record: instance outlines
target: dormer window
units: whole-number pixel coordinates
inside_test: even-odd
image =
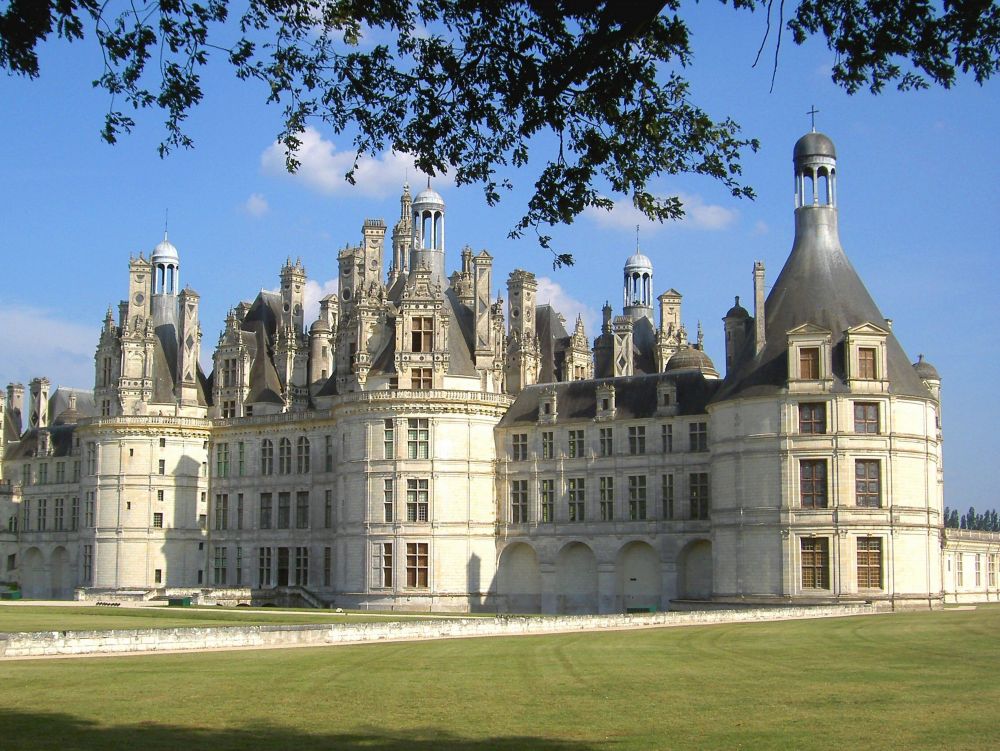
[[[811,391],[824,390],[832,387],[832,332],[814,324],[806,323],[786,332],[788,339],[788,377],[790,389]]]
[[[657,414],[662,416],[677,415],[677,389],[676,382],[672,381],[661,381],[657,386]]]
[[[616,414],[616,395],[614,386],[609,384],[602,384],[597,387],[596,392],[596,414],[595,416],[597,420],[606,420],[613,419]]]
[[[852,391],[866,393],[883,393],[888,390],[887,369],[887,349],[886,344],[889,330],[870,322],[866,322],[846,330],[844,344],[848,385]]]
[[[550,424],[556,422],[558,409],[557,404],[557,390],[553,387],[548,387],[543,390],[540,396],[539,405],[539,422],[546,424]]]
[[[421,352],[433,352],[433,317],[427,316],[416,316],[412,318],[411,341],[411,351],[416,353]]]

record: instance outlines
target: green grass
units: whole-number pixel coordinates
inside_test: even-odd
[[[213,608],[128,608],[56,606],[0,606],[0,632],[130,629],[243,625],[338,623],[392,620],[391,616],[356,614],[338,614],[327,611],[305,610],[287,613],[253,613],[235,609]]]
[[[0,745],[4,749],[213,749],[374,749],[378,751],[545,748],[572,751],[595,749],[993,749],[1000,746],[996,707],[1000,701],[1000,607],[974,611],[900,614],[853,618],[528,637],[456,640],[323,648],[0,663]]]

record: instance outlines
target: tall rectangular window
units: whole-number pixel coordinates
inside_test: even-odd
[[[273,463],[274,455],[273,442],[269,439],[263,439],[261,443],[260,453],[261,467],[261,474],[267,476],[273,474]]]
[[[295,548],[295,578],[294,580],[296,585],[306,587],[309,583],[309,547],[300,546]]]
[[[79,529],[80,519],[80,501],[79,497],[73,497],[71,501],[70,522],[70,529],[74,531]]]
[[[87,475],[93,475],[97,474],[97,450],[95,442],[88,442],[86,446]],[[159,474],[163,474],[162,470]]]
[[[708,450],[707,435],[707,422],[696,422],[689,425],[689,450],[692,452],[703,452]]]
[[[164,516],[162,512],[154,512],[152,520],[152,527],[158,529],[163,527],[163,522]]]
[[[585,478],[568,478],[567,484],[568,518],[570,522],[581,522],[585,520]]]
[[[709,477],[707,473],[689,473],[689,488],[690,518],[695,519],[704,520],[709,518],[710,512]]]
[[[393,542],[380,542],[374,543],[372,548],[373,586],[377,588],[391,588],[393,585]]]
[[[259,529],[270,529],[272,525],[272,493],[260,493],[259,518]]]
[[[236,514],[236,529],[240,530],[243,529],[244,523],[244,493],[239,493],[237,497]]]
[[[512,480],[511,485],[511,523],[518,524],[528,522],[528,503],[527,480]]]
[[[528,437],[526,433],[519,433],[517,434],[512,434],[512,440],[511,459],[514,461],[523,461],[528,459]]]
[[[855,461],[856,505],[860,507],[875,508],[881,507],[881,501],[880,460],[860,459]]]
[[[235,583],[238,587],[243,585],[243,548],[237,545],[236,550],[235,573]]]
[[[554,522],[554,479],[543,479],[539,481],[539,501],[541,522]]]
[[[855,429],[855,433],[866,434],[877,434],[880,432],[879,425],[879,405],[876,403],[870,403],[856,402],[854,405]]]
[[[332,547],[324,547],[323,552],[323,587],[329,587],[332,585]]]
[[[311,447],[309,439],[305,436],[301,436],[297,439],[296,448],[296,472],[299,474],[308,474],[310,471],[311,457]]]
[[[661,427],[661,452],[665,454],[673,452],[673,424],[663,424]]]
[[[603,476],[599,478],[599,491],[600,513],[602,521],[610,521],[614,519],[614,476]]]
[[[324,528],[329,529],[333,527],[333,493],[331,489],[326,489],[324,495]]]
[[[227,443],[221,443],[216,446],[216,477],[223,478],[228,477],[229,473],[229,447]]]
[[[877,537],[858,537],[857,542],[857,572],[858,588],[863,589],[882,589],[882,539]]]
[[[428,588],[429,563],[428,543],[406,543],[406,561],[407,587],[416,588]]]
[[[291,441],[287,438],[281,438],[279,442],[279,474],[284,475],[291,474],[292,470],[292,452]]]
[[[804,434],[824,434],[827,432],[826,423],[826,403],[801,403],[798,405],[799,419],[799,433]]]
[[[964,554],[960,552],[956,556],[956,580],[958,586],[964,586]]]
[[[876,359],[876,348],[860,347],[858,350],[858,361],[859,367],[858,378],[861,379],[873,380],[877,378]]]
[[[333,435],[326,435],[324,438],[324,471],[328,473],[334,471],[333,440]]]
[[[296,529],[309,529],[310,504],[308,491],[298,491],[296,494]]]
[[[819,348],[815,347],[803,347],[799,349],[799,378],[806,380],[814,380],[819,379]]]
[[[81,464],[79,460],[74,460],[73,463],[72,482],[79,482],[81,477]]]
[[[393,478],[383,479],[383,521],[389,523],[394,522],[394,482]]]
[[[426,479],[407,479],[407,521],[412,522],[427,522],[429,517],[428,511],[429,503],[429,481]]]
[[[37,522],[36,531],[45,531],[47,528],[47,510],[48,504],[47,499],[39,499],[37,509]]]
[[[584,438],[584,430],[568,430],[568,458],[579,458],[584,456],[585,449]]]
[[[94,491],[88,491],[85,504],[85,526],[92,529],[95,525],[95,511],[96,503]]]
[[[244,476],[245,472],[245,443],[241,441],[237,443],[238,465],[238,476]]]
[[[93,582],[94,559],[93,550],[93,546],[88,544],[83,546],[82,565],[82,584],[85,586],[91,586]]]
[[[259,549],[258,562],[258,584],[259,588],[269,587],[271,583],[272,557],[272,549],[269,547],[263,547]]]
[[[48,484],[48,464],[44,463],[40,463],[38,467],[38,484]]]
[[[609,427],[599,428],[599,446],[600,456],[605,457],[612,456],[614,452],[613,445],[613,428]]]
[[[433,351],[433,317],[414,316],[412,320],[411,343],[412,344],[411,351],[415,353],[424,353]]]
[[[647,511],[647,478],[644,476],[628,476],[628,482],[629,504],[629,514],[630,520],[642,520],[646,519]]]
[[[385,459],[391,459],[395,458],[395,439],[394,420],[385,418],[383,428],[383,455]]]
[[[55,481],[58,485],[65,482],[65,462],[57,462],[55,465]]]
[[[975,584],[976,588],[977,587],[981,586],[981,554],[977,553],[974,558]]]
[[[989,554],[987,563],[988,567],[988,586],[992,588],[996,586],[997,560],[997,554]]]
[[[227,548],[223,546],[215,546],[214,551],[214,564],[213,568],[214,574],[213,583],[217,586],[223,586],[227,584]]]
[[[290,528],[291,522],[291,492],[279,492],[278,497],[277,520],[276,529],[286,529]]]
[[[644,426],[630,426],[628,429],[628,437],[629,453],[633,455],[645,454],[645,447],[646,439]]]
[[[24,499],[22,502],[22,513],[23,517],[22,524],[22,530],[26,532],[31,530],[30,520],[31,518],[31,503],[30,499]]]
[[[165,460],[161,459],[158,462],[158,475],[166,475],[166,464]]]
[[[674,491],[674,476],[672,473],[662,474],[661,483],[661,491],[662,513],[663,518],[667,520],[671,520],[675,518]]]
[[[53,519],[55,531],[64,531],[64,498],[56,498],[54,501],[54,515]]]
[[[410,418],[407,422],[407,436],[408,458],[413,459],[426,459],[429,455],[429,420],[424,418]]]
[[[802,588],[829,589],[829,538],[819,538],[805,537],[800,539],[801,570]]]
[[[543,431],[541,435],[542,453],[542,459],[552,459],[554,456],[554,435],[552,431]]]
[[[411,386],[413,390],[430,390],[433,385],[431,368],[413,368],[411,371]]]
[[[228,494],[216,494],[215,499],[214,529],[219,530],[226,530],[228,526],[229,509],[228,504]]]
[[[827,462],[824,458],[817,460],[800,460],[800,503],[802,508],[827,508],[828,503]]]

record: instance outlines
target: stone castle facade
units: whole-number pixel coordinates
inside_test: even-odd
[[[180,284],[180,254],[165,237],[150,256],[130,259],[128,297],[106,315],[96,350],[94,390],[56,390],[44,379],[9,386],[0,413],[0,579],[19,582],[26,596],[64,598],[201,589],[234,591],[259,601],[280,596],[345,607],[522,612],[613,612],[676,606],[678,601],[801,603],[873,600],[892,606],[934,606],[949,599],[996,598],[1000,540],[944,538],[939,375],[923,358],[912,366],[839,244],[833,142],[814,131],[795,145],[795,243],[766,300],[764,267],[755,263],[753,315],[737,302],[723,317],[726,345],[724,378],[682,322],[680,293],[671,289],[654,299],[652,262],[639,252],[625,262],[621,314],[605,305],[601,332],[591,341],[579,319],[569,332],[560,313],[538,302],[535,275],[518,269],[506,280],[506,301],[495,292],[490,254],[463,249],[458,270],[445,276],[445,201],[434,191],[402,192],[400,218],[390,233],[382,220],[364,220],[359,244],[339,252],[339,292],[321,300],[318,320],[304,321],[306,270],[291,259],[280,270],[280,288],[230,308],[207,376],[199,366],[202,341],[198,294]]]

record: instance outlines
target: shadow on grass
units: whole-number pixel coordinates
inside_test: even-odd
[[[610,748],[612,744],[600,744],[527,736],[504,736],[481,739],[462,738],[442,729],[423,728],[409,732],[391,732],[377,728],[351,733],[307,733],[296,729],[249,723],[243,728],[213,729],[146,723],[134,723],[103,726],[89,720],[58,713],[37,713],[0,710],[0,745],[5,751],[47,749],[82,751],[114,749],[127,749],[131,751],[220,751],[249,749],[311,751],[351,751],[355,749],[374,751],[511,751],[517,749],[533,749],[557,751],[593,751]]]

